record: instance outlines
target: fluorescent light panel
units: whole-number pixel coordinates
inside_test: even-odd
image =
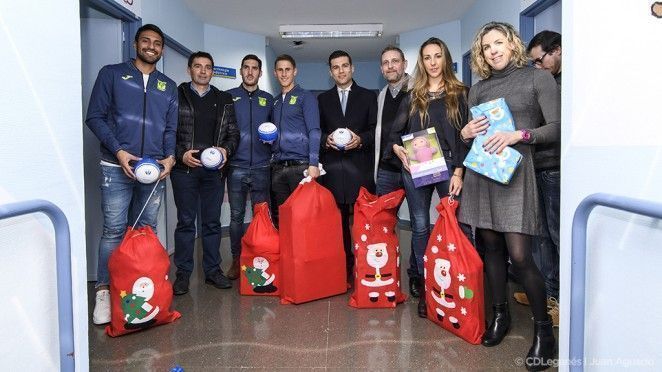
[[[295,38],[299,39],[308,38],[358,38],[381,37],[383,28],[383,24],[328,24],[324,25],[280,25],[279,32],[282,38]]]

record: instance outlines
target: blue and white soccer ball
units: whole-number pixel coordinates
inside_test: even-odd
[[[268,122],[263,122],[258,128],[258,136],[261,141],[267,144],[272,144],[278,137],[278,129],[274,123]]]
[[[203,166],[204,167],[209,170],[216,170],[224,163],[224,158],[222,152],[216,148],[210,147],[202,151],[200,155],[200,160]]]
[[[134,171],[137,180],[141,183],[145,184],[149,184],[153,183],[159,179],[161,172],[160,164],[154,159],[149,157],[144,157],[135,164]]]
[[[343,150],[347,144],[351,141],[352,137],[351,133],[348,129],[344,128],[338,128],[332,133],[332,137],[334,142],[339,149]]]

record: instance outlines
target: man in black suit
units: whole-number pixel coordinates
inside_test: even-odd
[[[359,86],[353,80],[354,67],[350,55],[344,51],[334,51],[329,57],[328,61],[331,75],[337,85],[318,96],[320,114],[321,142],[320,160],[327,172],[321,179],[322,184],[332,191],[341,213],[343,230],[343,237],[349,283],[353,276],[354,259],[351,244],[351,227],[349,222],[352,209],[361,186],[366,187],[370,192],[374,192],[373,168],[374,160],[374,137],[377,115],[377,102],[375,93]],[[339,129],[344,129],[352,136],[346,144],[337,143],[333,133]]]

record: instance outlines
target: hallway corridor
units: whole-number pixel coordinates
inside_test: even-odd
[[[182,318],[171,324],[116,338],[106,337],[102,327],[89,324],[90,371],[169,371],[178,364],[186,371],[255,370],[308,370],[313,369],[346,371],[355,370],[378,371],[465,370],[524,370],[519,364],[531,345],[532,331],[529,308],[510,301],[514,325],[507,337],[499,346],[492,348],[471,345],[416,314],[417,299],[409,299],[395,309],[355,309],[348,306],[349,293],[298,305],[280,305],[278,298],[240,296],[236,287],[228,290],[220,290],[205,284],[201,272],[197,270],[191,279],[191,287],[188,294],[174,297],[172,308],[182,312]],[[401,231],[402,253],[409,252],[410,231]],[[223,268],[228,264],[229,238],[222,240]],[[93,298],[93,285],[89,285],[88,298]],[[403,282],[406,282],[406,273],[403,269]],[[405,255],[402,262],[409,262]],[[175,272],[171,264],[172,277]]]

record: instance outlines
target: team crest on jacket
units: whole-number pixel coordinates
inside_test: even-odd
[[[298,96],[291,96],[290,101],[289,99],[289,104],[292,105],[296,104],[296,103]]]
[[[264,107],[265,105],[266,107],[267,102],[266,98],[262,97],[258,97],[258,101],[259,105]]]
[[[166,89],[166,84],[168,84],[164,81],[157,80],[157,89],[161,91],[165,91]]]

